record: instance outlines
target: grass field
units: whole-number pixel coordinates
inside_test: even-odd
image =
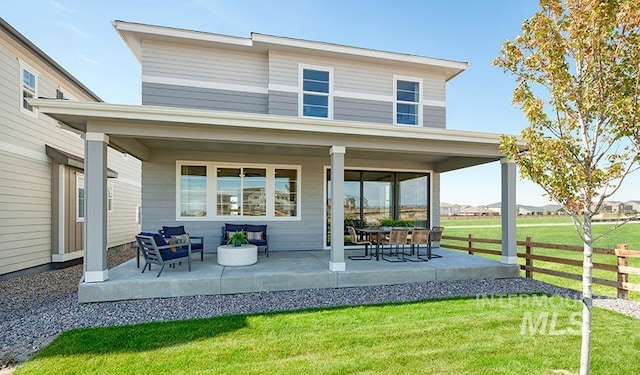
[[[518,218],[517,239],[523,241],[529,236],[536,242],[583,246],[569,218],[553,217],[534,218]],[[500,224],[500,219],[458,219],[456,220],[441,220],[441,224],[446,227],[444,234],[450,236],[465,237],[471,234],[475,237],[486,239],[501,239],[501,227],[494,227]],[[640,223],[628,223],[603,237],[594,244],[597,247],[614,249],[619,244],[627,244],[630,250],[640,250]],[[536,273],[533,278],[554,284],[578,290],[582,290],[581,281],[574,280]],[[578,260],[582,260],[582,253],[536,248],[533,254]],[[581,275],[582,271],[581,267],[538,261],[533,261],[536,267],[546,268]],[[594,284],[594,293],[610,296],[616,296],[618,292],[613,288]],[[594,254],[594,262],[616,265],[616,257],[599,254]],[[616,273],[600,270],[593,270],[594,277],[616,281]],[[593,234],[598,235],[610,230],[615,224],[593,225]],[[500,245],[483,244],[477,243],[478,248],[500,250]],[[450,244],[466,246],[466,242],[460,242],[445,240],[442,245]],[[640,267],[640,259],[630,259],[630,266]],[[640,293],[630,292],[630,299],[640,300]],[[630,276],[630,282],[640,283],[640,276]],[[524,248],[519,246],[518,251],[524,253]],[[477,254],[495,259],[495,256]],[[520,258],[520,263],[524,265],[524,260]],[[563,226],[557,225],[563,223],[568,224]],[[526,226],[533,224],[542,226]]]
[[[522,296],[518,298],[433,300],[414,303],[352,307],[274,314],[229,316],[208,319],[118,327],[75,330],[64,333],[34,358],[17,369],[15,375],[38,374],[353,374],[548,374],[557,369],[577,373],[579,366],[580,336],[574,333],[579,330],[579,302],[552,297]],[[609,311],[595,308],[592,335],[592,374],[639,374],[640,370],[637,354],[640,350],[640,332],[637,320]]]

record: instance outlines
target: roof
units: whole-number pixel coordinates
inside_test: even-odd
[[[102,99],[99,97],[65,69],[23,35],[19,32],[3,19],[0,16],[0,28],[2,29],[15,40],[63,76],[95,100],[102,103]]]
[[[29,99],[30,103],[44,113],[73,128],[85,132],[99,132],[109,135],[109,144],[120,151],[129,153],[141,160],[149,160],[150,150],[194,150],[227,152],[236,152],[240,149],[258,153],[271,153],[312,156],[327,155],[328,146],[345,146],[350,156],[366,159],[380,159],[382,152],[385,158],[397,160],[413,160],[417,157],[434,166],[434,172],[443,172],[501,160],[504,156],[499,149],[500,135],[496,134],[422,127],[408,127],[373,123],[271,115],[139,105],[131,105],[40,99]]]
[[[377,50],[316,41],[312,41],[252,32],[250,38],[245,38],[191,30],[116,20],[111,23],[140,62],[142,61],[142,40],[154,40],[231,49],[249,50],[265,53],[270,50],[301,51],[308,53],[323,55],[347,57],[351,59],[380,62],[385,61],[391,63],[438,70],[444,73],[447,81],[458,75],[469,67],[470,63],[409,54]]]

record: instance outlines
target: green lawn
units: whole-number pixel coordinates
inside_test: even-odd
[[[523,226],[517,228],[517,239],[523,241],[529,236],[536,242],[583,246],[572,225],[567,226]],[[624,225],[597,241],[594,246],[613,249],[620,243],[627,244],[630,250],[640,250],[640,224],[633,223]],[[466,220],[443,220],[442,225],[446,227],[444,234],[451,236],[465,237],[471,234],[475,237],[486,239],[501,239],[501,228],[491,227],[457,228]],[[534,274],[534,278],[553,284],[578,290],[582,290],[581,281],[572,280],[538,273]],[[550,250],[535,248],[533,254],[578,260],[582,260],[582,253],[557,250]],[[581,267],[538,261],[534,261],[534,266],[567,272],[580,275],[582,271]],[[601,295],[616,296],[618,292],[613,288],[594,284],[594,292]],[[594,262],[616,265],[616,257],[598,254],[594,254]],[[616,273],[600,270],[594,270],[594,277],[616,281]],[[476,222],[484,222],[486,226],[499,224],[499,219],[470,219],[467,225],[480,225]],[[612,229],[613,224],[593,225],[593,232],[597,235]],[[518,218],[517,225],[537,223],[536,218]],[[479,248],[499,250],[500,245],[482,244],[475,244]],[[456,242],[444,239],[443,244],[445,248],[447,243],[466,247],[466,242]],[[550,217],[550,219],[559,220],[553,223],[570,223],[570,219],[566,218]],[[630,259],[630,266],[640,267],[640,259]],[[630,292],[631,299],[640,300],[640,293]],[[640,276],[631,276],[630,281],[634,283],[640,283]],[[524,253],[524,247],[519,247],[518,252]],[[524,259],[519,259],[520,263],[524,265]],[[492,258],[497,258],[489,255],[481,255]],[[545,220],[546,216],[540,219]]]
[[[34,358],[18,368],[14,375],[35,374],[353,374],[550,374],[554,369],[577,373],[579,366],[580,336],[573,333],[580,328],[573,314],[579,315],[580,305],[574,301],[542,296],[511,297],[501,299],[457,299],[398,304],[341,308],[285,313],[229,316],[208,319],[118,327],[82,329],[65,332]],[[593,374],[639,374],[640,370],[637,354],[640,350],[640,332],[638,320],[608,311],[595,308],[594,312],[592,370]]]

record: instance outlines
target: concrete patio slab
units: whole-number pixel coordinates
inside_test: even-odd
[[[305,289],[332,288],[378,285],[388,285],[440,280],[491,279],[519,277],[519,267],[515,265],[506,265],[496,261],[459,252],[440,249],[435,249],[434,254],[442,255],[442,258],[434,258],[427,262],[406,262],[392,263],[381,260],[346,260],[346,272],[329,272],[329,250],[272,252],[268,258],[261,254],[257,264],[243,267],[224,267],[217,264],[215,253],[205,253],[204,262],[200,261],[198,255],[192,258],[192,271],[188,272],[185,262],[173,268],[165,268],[160,277],[156,277],[159,268],[155,266],[141,274],[135,258],[109,270],[109,280],[98,283],[87,283],[80,281],[78,299],[80,303],[151,298],[163,298],[183,296],[224,294]],[[347,250],[346,255],[361,255],[363,251]]]

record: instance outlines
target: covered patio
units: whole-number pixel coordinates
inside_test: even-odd
[[[164,107],[78,102],[40,99],[31,101],[41,112],[56,119],[65,126],[83,134],[85,138],[85,230],[84,277],[79,286],[81,301],[110,300],[99,296],[136,295],[140,298],[152,297],[141,290],[165,290],[166,296],[253,291],[257,288],[276,290],[315,287],[333,287],[447,279],[512,277],[516,275],[515,200],[516,169],[514,164],[506,161],[499,149],[499,134],[494,134],[431,128],[319,119]],[[343,228],[345,224],[345,206],[330,202],[345,202],[345,170],[419,172],[428,177],[425,216],[429,227],[439,225],[440,174],[445,172],[500,161],[502,180],[496,182],[502,193],[502,262],[494,262],[483,259],[462,261],[459,254],[422,264],[390,266],[381,262],[352,262],[346,257]],[[268,224],[269,246],[274,258],[243,270],[226,271],[216,266],[214,261],[195,262],[193,273],[180,272],[171,284],[172,277],[126,276],[125,268],[108,269],[106,259],[106,214],[107,144],[142,161],[142,231],[154,232],[166,225],[184,225],[190,234],[204,237],[205,252],[214,252],[220,241],[220,228],[227,222]],[[221,197],[216,182],[221,170],[239,171],[237,181],[244,181],[244,170],[259,168],[263,177],[262,194],[267,198],[263,216],[220,214]],[[195,214],[183,214],[181,179],[185,168],[200,168],[204,182],[205,206]],[[297,186],[291,199],[293,209],[284,218],[276,208],[276,176],[281,170],[293,174]],[[476,262],[491,262],[491,269],[504,271],[475,274]],[[143,277],[155,283],[169,283],[163,287],[135,287]],[[305,275],[307,261],[313,264],[311,273]],[[231,276],[245,272],[246,279],[236,279]],[[220,281],[201,282],[202,277]],[[295,262],[297,254],[305,262]],[[201,267],[212,267],[207,271],[197,270]]]
[[[183,296],[229,294],[324,288],[341,288],[378,285],[382,288],[387,285],[432,281],[511,278],[519,276],[519,267],[456,251],[435,248],[434,253],[443,256],[424,262],[408,262],[392,263],[372,260],[362,261],[346,260],[346,271],[336,272],[329,271],[330,251],[285,251],[272,253],[268,258],[262,254],[255,265],[243,267],[224,267],[217,264],[215,253],[206,253],[202,263],[197,255],[192,258],[192,271],[188,273],[186,262],[175,268],[165,268],[160,277],[156,277],[158,266],[144,273],[138,268],[136,259],[132,259],[110,270],[108,283],[81,283],[78,298],[80,303],[150,298],[163,298]],[[362,250],[347,250],[347,255],[362,254]],[[145,264],[142,258],[140,267]]]

